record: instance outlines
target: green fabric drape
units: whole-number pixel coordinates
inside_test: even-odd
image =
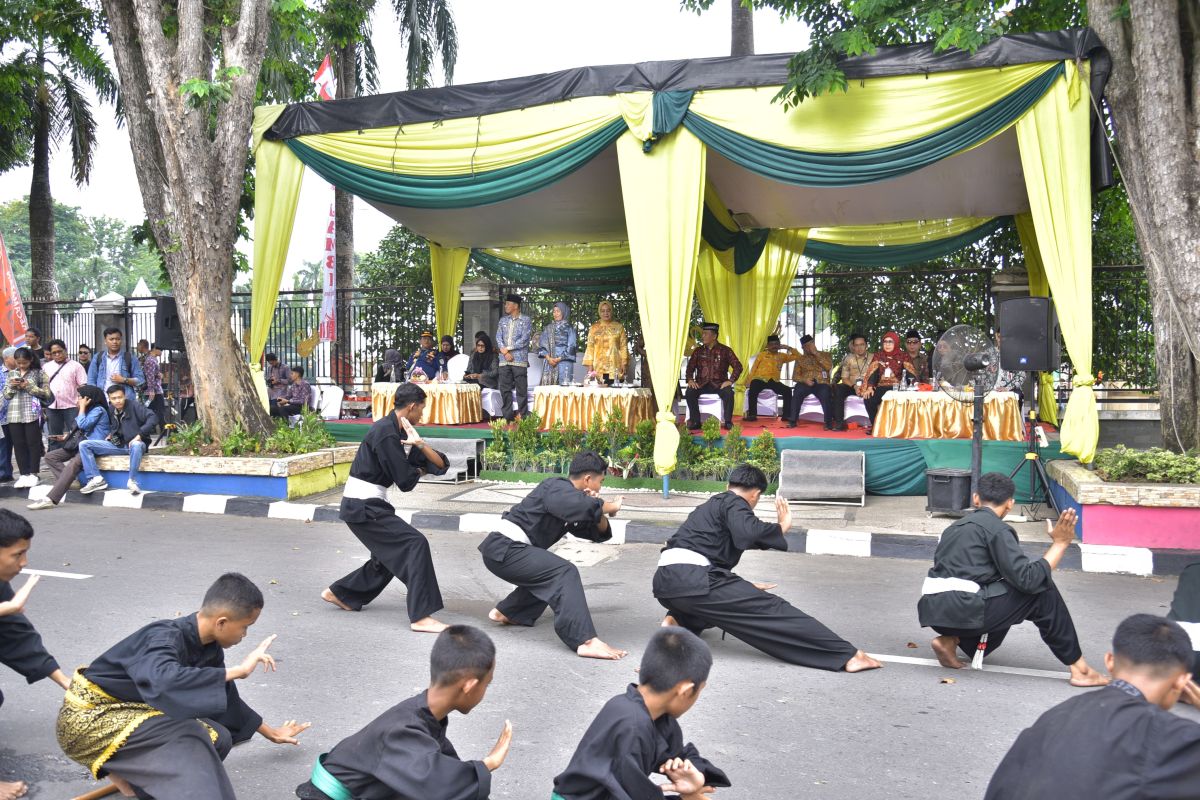
[[[656,138],[672,132],[682,123],[694,96],[694,90],[655,92],[653,99],[653,133]]]
[[[556,282],[562,284],[559,288],[563,291],[584,293],[596,291],[593,286],[571,286],[570,281],[610,282],[628,285],[632,280],[632,267],[628,265],[583,269],[568,269],[535,266],[505,259],[478,249],[471,251],[471,258],[482,267],[512,283],[521,284],[531,284],[547,282]]]
[[[1039,77],[966,120],[924,137],[895,146],[859,152],[839,153],[806,152],[764,143],[719,126],[690,111],[684,116],[683,126],[716,152],[744,168],[770,179],[796,185],[823,187],[856,185],[886,180],[910,173],[980,144],[1011,126],[1037,103],[1064,73],[1064,63],[1056,63]]]
[[[384,172],[341,161],[319,152],[297,139],[286,140],[285,144],[306,165],[336,186],[368,200],[404,207],[444,209],[473,207],[503,201],[535,191],[558,181],[580,168],[615,141],[627,129],[624,119],[617,119],[599,130],[566,147],[525,163],[492,171],[450,176],[418,176]]]
[[[734,272],[739,275],[750,271],[758,262],[766,245],[770,229],[762,228],[745,231],[739,230],[729,230],[722,225],[707,204],[703,207],[701,234],[705,242],[718,251],[733,250]]]
[[[428,241],[431,260],[431,268],[437,332],[438,337],[454,335],[461,306],[461,296],[460,289],[470,255],[470,250],[466,248],[447,248]]]
[[[1012,217],[1005,216],[995,218],[971,230],[956,236],[913,244],[870,246],[850,246],[820,241],[816,238],[809,238],[805,253],[809,258],[843,264],[867,267],[879,267],[898,266],[924,262],[940,258],[964,248],[992,234],[1012,222]]]
[[[1037,297],[1049,297],[1049,285],[1038,249],[1036,233],[1031,215],[1027,213],[1014,216],[1016,227],[1025,257],[1031,295]],[[1055,426],[1059,426],[1057,402],[1054,389],[1054,380],[1052,372],[1040,372],[1039,377],[1038,404],[1038,414],[1039,418]]]

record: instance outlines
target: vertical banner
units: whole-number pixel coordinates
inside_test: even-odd
[[[317,88],[318,94],[321,100],[331,100],[335,98],[336,94],[336,81],[330,57],[327,54],[314,77],[314,82]]]
[[[11,345],[18,346],[24,343],[25,332],[29,326],[19,290],[7,253],[2,234],[0,234],[0,332]]]
[[[322,302],[320,316],[319,337],[321,342],[331,342],[337,339],[336,304],[336,270],[335,229],[336,221],[335,206],[331,204],[325,240],[325,255],[321,274],[322,286]]]

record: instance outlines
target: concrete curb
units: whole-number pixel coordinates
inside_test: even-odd
[[[76,490],[68,491],[65,504],[293,520],[303,522],[339,522],[337,506],[283,501],[266,498],[147,491],[134,496],[121,488],[85,495]],[[817,555],[900,558],[931,562],[938,540],[931,535],[843,530],[793,528],[786,533],[789,552]],[[1071,545],[1061,563],[1061,568],[1094,573],[1146,576],[1177,576],[1189,564],[1200,560],[1200,551],[1154,550],[1146,548],[1080,544]],[[400,509],[396,514],[420,530],[452,531],[485,533],[494,530],[501,515],[489,513],[439,513]],[[676,532],[678,524],[661,524],[619,519],[612,521],[614,536],[610,543],[618,545],[628,543],[663,544]],[[34,500],[44,497],[51,487],[46,483],[24,490],[0,486],[0,497]],[[1032,558],[1040,558],[1047,546],[1041,543],[1021,542],[1021,548]]]

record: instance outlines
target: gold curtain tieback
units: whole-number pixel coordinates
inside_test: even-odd
[[[1092,376],[1077,376],[1073,378],[1072,383],[1075,388],[1086,387],[1092,387],[1095,383],[1095,378]]]

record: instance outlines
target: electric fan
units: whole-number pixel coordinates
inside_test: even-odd
[[[971,483],[971,497],[976,494],[981,470],[984,398],[995,387],[999,373],[999,360],[996,345],[982,332],[968,325],[957,325],[946,331],[937,342],[933,355],[931,368],[936,386],[958,402],[973,404],[972,429]]]

